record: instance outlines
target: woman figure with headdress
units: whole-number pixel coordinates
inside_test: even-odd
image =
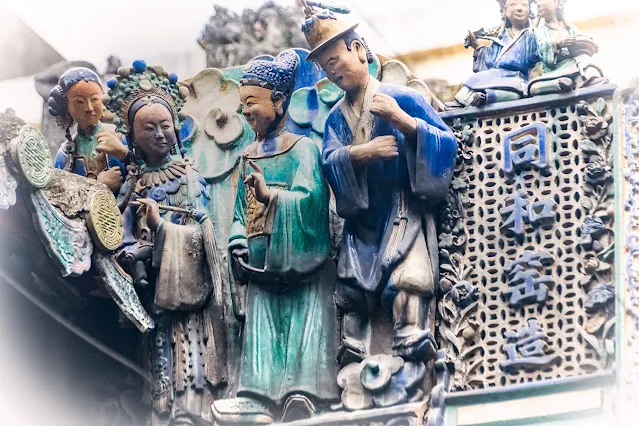
[[[118,76],[107,83],[111,90],[103,101],[116,116],[114,121],[119,132],[125,135],[130,148],[139,164],[139,169],[123,185],[121,196],[131,194],[124,212],[125,230],[124,242],[117,258],[133,269],[134,281],[156,322],[156,328],[149,337],[147,344],[153,377],[152,388],[153,424],[189,424],[212,421],[210,408],[216,391],[224,381],[224,332],[221,320],[219,275],[216,271],[215,244],[211,224],[204,214],[208,201],[204,180],[192,166],[192,160],[185,158],[175,159],[171,154],[177,144],[184,155],[179,136],[182,121],[179,111],[189,90],[178,86],[176,74],[169,75],[159,67],[147,67],[143,61],[135,61],[130,69],[119,70]],[[217,285],[211,298],[213,279]]]
[[[543,25],[540,25],[534,30],[543,67],[543,75],[530,82],[528,91],[532,95],[537,95],[567,91],[593,85],[606,83],[607,81],[599,67],[592,63],[592,56],[597,50],[597,46],[590,38],[583,36],[575,26],[566,22],[564,15],[564,6],[568,0],[537,0],[537,4],[540,21],[543,20]]]
[[[66,141],[61,145],[55,160],[55,167],[83,176],[94,179],[106,185],[116,194],[122,183],[122,177],[125,172],[123,163],[130,159],[128,148],[114,132],[108,131],[100,121],[103,111],[103,92],[99,76],[92,70],[82,67],[75,67],[62,74],[57,85],[51,90],[48,105],[49,113],[56,118],[57,124],[66,130]],[[77,134],[71,135],[71,126],[77,122]]]
[[[525,96],[530,72],[539,60],[536,41],[530,25],[531,12],[530,7],[531,0],[499,0],[504,22],[499,29],[496,37],[483,36],[491,41],[491,45],[480,47],[475,34],[470,31],[466,43],[474,49],[474,75],[469,78],[455,97],[455,101],[447,106],[454,107],[478,106],[500,102],[519,99]]]

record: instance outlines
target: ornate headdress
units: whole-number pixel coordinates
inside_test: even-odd
[[[96,72],[88,68],[82,67],[76,67],[68,70],[61,75],[56,86],[50,92],[48,103],[48,110],[51,116],[55,117],[57,125],[65,130],[72,126],[73,120],[69,114],[68,109],[68,103],[67,94],[68,90],[80,81],[90,82],[91,81],[97,83],[101,88],[101,81]]]
[[[282,52],[272,60],[256,59],[250,61],[247,65],[240,81],[241,86],[256,86],[265,88],[282,93],[287,99],[291,94],[295,84],[296,72],[300,61],[299,57],[294,51],[289,49]]]
[[[311,49],[307,59],[312,60],[317,54],[321,50],[329,44],[341,38],[348,33],[355,30],[359,24],[348,26],[337,18],[335,13],[347,14],[350,13],[350,9],[344,7],[328,5],[311,1],[302,0],[306,19],[301,28]]]
[[[122,67],[118,69],[116,78],[111,79],[106,83],[110,90],[103,97],[103,102],[109,111],[115,114],[114,122],[118,132],[126,135],[130,132],[133,116],[138,109],[131,110],[135,103],[137,107],[151,103],[161,103],[168,107],[172,114],[176,131],[181,130],[183,117],[180,111],[189,92],[187,87],[177,85],[178,77],[174,74],[169,74],[160,66],[147,67],[146,63],[141,60],[136,60],[131,67]],[[147,103],[136,102],[147,98]]]

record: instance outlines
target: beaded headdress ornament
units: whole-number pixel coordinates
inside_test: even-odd
[[[169,108],[172,114],[176,131],[181,130],[183,117],[180,111],[189,92],[187,87],[178,85],[178,75],[166,73],[162,66],[147,66],[143,60],[135,60],[131,67],[122,67],[118,69],[117,76],[106,83],[110,90],[104,95],[103,102],[109,111],[115,114],[113,122],[116,126],[117,131],[125,135],[130,132],[131,121],[132,117],[130,116],[131,108],[137,101],[147,98],[150,103],[159,98],[160,102]]]

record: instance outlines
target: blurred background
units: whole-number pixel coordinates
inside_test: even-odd
[[[162,64],[168,71],[177,73],[180,79],[188,79],[207,66],[223,67],[242,64],[258,53],[276,53],[285,48],[306,45],[298,26],[303,18],[298,0],[263,1],[259,0],[120,0],[80,2],[73,0],[0,0],[0,112],[10,108],[28,122],[39,125],[42,120],[42,95],[46,95],[59,74],[72,65],[65,62],[82,61],[90,64],[107,77],[121,64],[130,65],[133,60],[141,58],[152,64]],[[348,22],[360,22],[359,31],[376,53],[402,60],[442,98],[450,97],[472,71],[472,51],[462,48],[466,31],[495,27],[501,22],[497,0],[340,0],[335,2],[351,8],[352,13],[344,17]],[[597,61],[613,82],[622,85],[639,72],[638,62],[631,45],[638,33],[639,3],[635,0],[569,0],[566,6],[567,19],[598,42],[600,49]]]

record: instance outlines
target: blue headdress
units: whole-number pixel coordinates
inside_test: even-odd
[[[117,131],[126,135],[130,150],[135,150],[132,131],[134,117],[141,107],[155,103],[163,104],[172,114],[178,144],[182,152],[181,140],[179,138],[179,131],[182,126],[183,116],[180,112],[185,100],[189,93],[188,88],[179,85],[177,75],[168,73],[160,66],[147,66],[143,60],[135,60],[131,67],[122,67],[118,69],[117,76],[106,83],[110,90],[103,97],[103,102],[109,111],[115,114],[113,122],[116,126]]]
[[[91,81],[96,83],[101,87],[100,77],[95,72],[88,68],[82,67],[76,67],[68,70],[61,75],[57,84],[50,92],[48,103],[48,110],[51,116],[55,117],[57,124],[61,127],[67,129],[73,125],[73,120],[68,112],[68,100],[66,95],[69,89],[81,81],[89,82]]]
[[[299,57],[294,51],[289,49],[282,52],[272,60],[260,59],[254,59],[249,62],[246,67],[240,81],[240,85],[245,86],[256,86],[265,88],[273,91],[273,100],[277,94],[283,95],[287,103],[294,88],[298,66],[300,61]]]

